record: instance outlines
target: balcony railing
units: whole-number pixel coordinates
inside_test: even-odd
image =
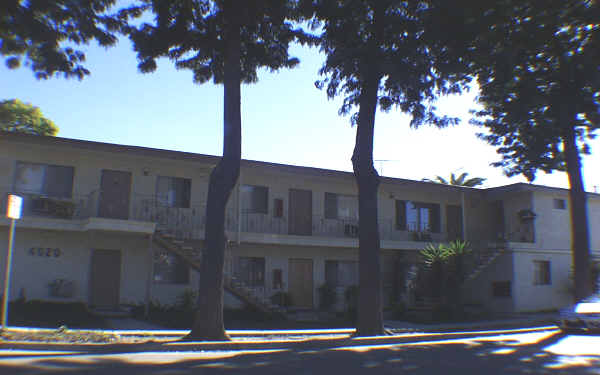
[[[90,206],[90,200],[89,195],[73,195],[70,197],[54,197],[34,192],[18,192],[17,194],[23,198],[22,213],[22,217],[36,217],[62,219],[79,219],[89,217],[92,210]],[[6,208],[8,194],[13,193],[8,190],[4,190],[2,194],[2,200],[0,204],[0,209],[4,212]]]
[[[151,195],[131,194],[128,220],[151,222],[157,223],[157,229],[168,232],[179,238],[191,239],[202,237],[206,224],[206,203],[192,202],[190,207],[173,207]],[[39,217],[63,219],[84,219],[99,216],[99,208],[101,197],[101,190],[95,190],[89,193],[65,198],[52,197],[32,192],[23,192],[17,193],[24,198],[23,217]],[[269,214],[246,212],[239,212],[233,207],[226,210],[225,221],[225,229],[230,232],[255,233],[283,235],[298,232],[290,229],[289,217],[274,217]],[[334,219],[326,218],[322,215],[313,215],[311,219],[310,232],[306,231],[305,236],[339,238],[358,238],[358,218]],[[395,220],[379,220],[380,240],[441,242],[447,240],[446,233],[431,233],[427,231],[418,231],[415,223],[408,223],[408,230],[398,230],[395,226]],[[5,189],[0,206],[3,213],[6,207],[6,196],[9,191]]]

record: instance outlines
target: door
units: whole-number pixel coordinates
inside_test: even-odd
[[[127,220],[129,217],[129,209],[131,182],[131,172],[111,170],[102,170],[101,181],[101,189],[98,216],[101,217]]]
[[[90,305],[97,308],[104,309],[116,309],[119,303],[120,291],[121,261],[121,252],[118,250],[93,250],[91,260],[90,287]]]
[[[289,234],[296,235],[312,235],[312,191],[308,190],[290,189],[289,192]]]
[[[313,264],[312,259],[289,259],[288,280],[288,286],[292,304],[294,307],[313,308]]]
[[[446,222],[448,238],[448,241],[452,241],[462,239],[463,235],[462,224],[462,213],[461,206],[457,205],[446,205]]]

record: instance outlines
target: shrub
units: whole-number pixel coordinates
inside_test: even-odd
[[[336,302],[337,298],[337,294],[335,288],[330,285],[326,283],[318,287],[319,297],[319,307],[323,310],[327,310],[334,306]]]
[[[270,299],[272,303],[283,307],[288,307],[292,305],[292,299],[290,294],[286,292],[280,291],[271,296]]]

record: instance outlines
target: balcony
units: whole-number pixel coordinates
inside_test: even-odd
[[[45,229],[127,231],[150,233],[155,229],[168,232],[180,239],[203,239],[206,225],[206,204],[202,202],[191,202],[190,207],[172,207],[159,200],[153,195],[130,194],[129,210],[118,210],[126,213],[124,217],[110,217],[105,210],[101,209],[101,192],[96,190],[88,194],[75,195],[70,198],[55,198],[33,193],[18,193],[24,198],[23,213],[23,225]],[[310,225],[306,222],[304,235],[292,234],[299,232],[291,229],[288,217],[274,217],[270,214],[247,212],[239,212],[234,207],[227,209],[225,217],[225,227],[230,240],[237,240],[239,231],[241,241],[252,241],[277,244],[354,247],[358,246],[358,219],[334,219],[326,218],[322,215],[312,215]],[[417,230],[416,224],[408,223],[408,230],[402,231],[395,228],[394,220],[380,220],[380,237],[383,247],[397,248],[400,241],[402,248],[419,248],[423,246],[422,242],[439,242],[448,240],[446,233],[432,233]],[[1,209],[5,210],[7,199],[3,199]]]
[[[53,197],[33,192],[23,192],[15,193],[23,198],[22,217],[18,226],[39,229],[83,231],[92,230],[123,231],[145,233],[153,233],[155,224],[151,222],[139,222],[132,218],[124,219],[119,219],[104,215],[99,211],[100,191],[96,190],[88,194],[77,194],[70,197]],[[0,209],[5,212],[9,190],[4,190],[1,194]],[[2,217],[0,221],[0,225],[7,225],[9,220]],[[129,207],[135,207],[138,203],[133,199]]]

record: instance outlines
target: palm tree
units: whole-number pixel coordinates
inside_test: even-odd
[[[451,173],[449,181],[440,176],[436,176],[436,178],[432,180],[424,177],[423,181],[431,182],[449,185],[468,187],[473,187],[481,185],[486,181],[486,178],[476,177],[466,179],[469,173],[465,172],[456,177],[454,173]]]

